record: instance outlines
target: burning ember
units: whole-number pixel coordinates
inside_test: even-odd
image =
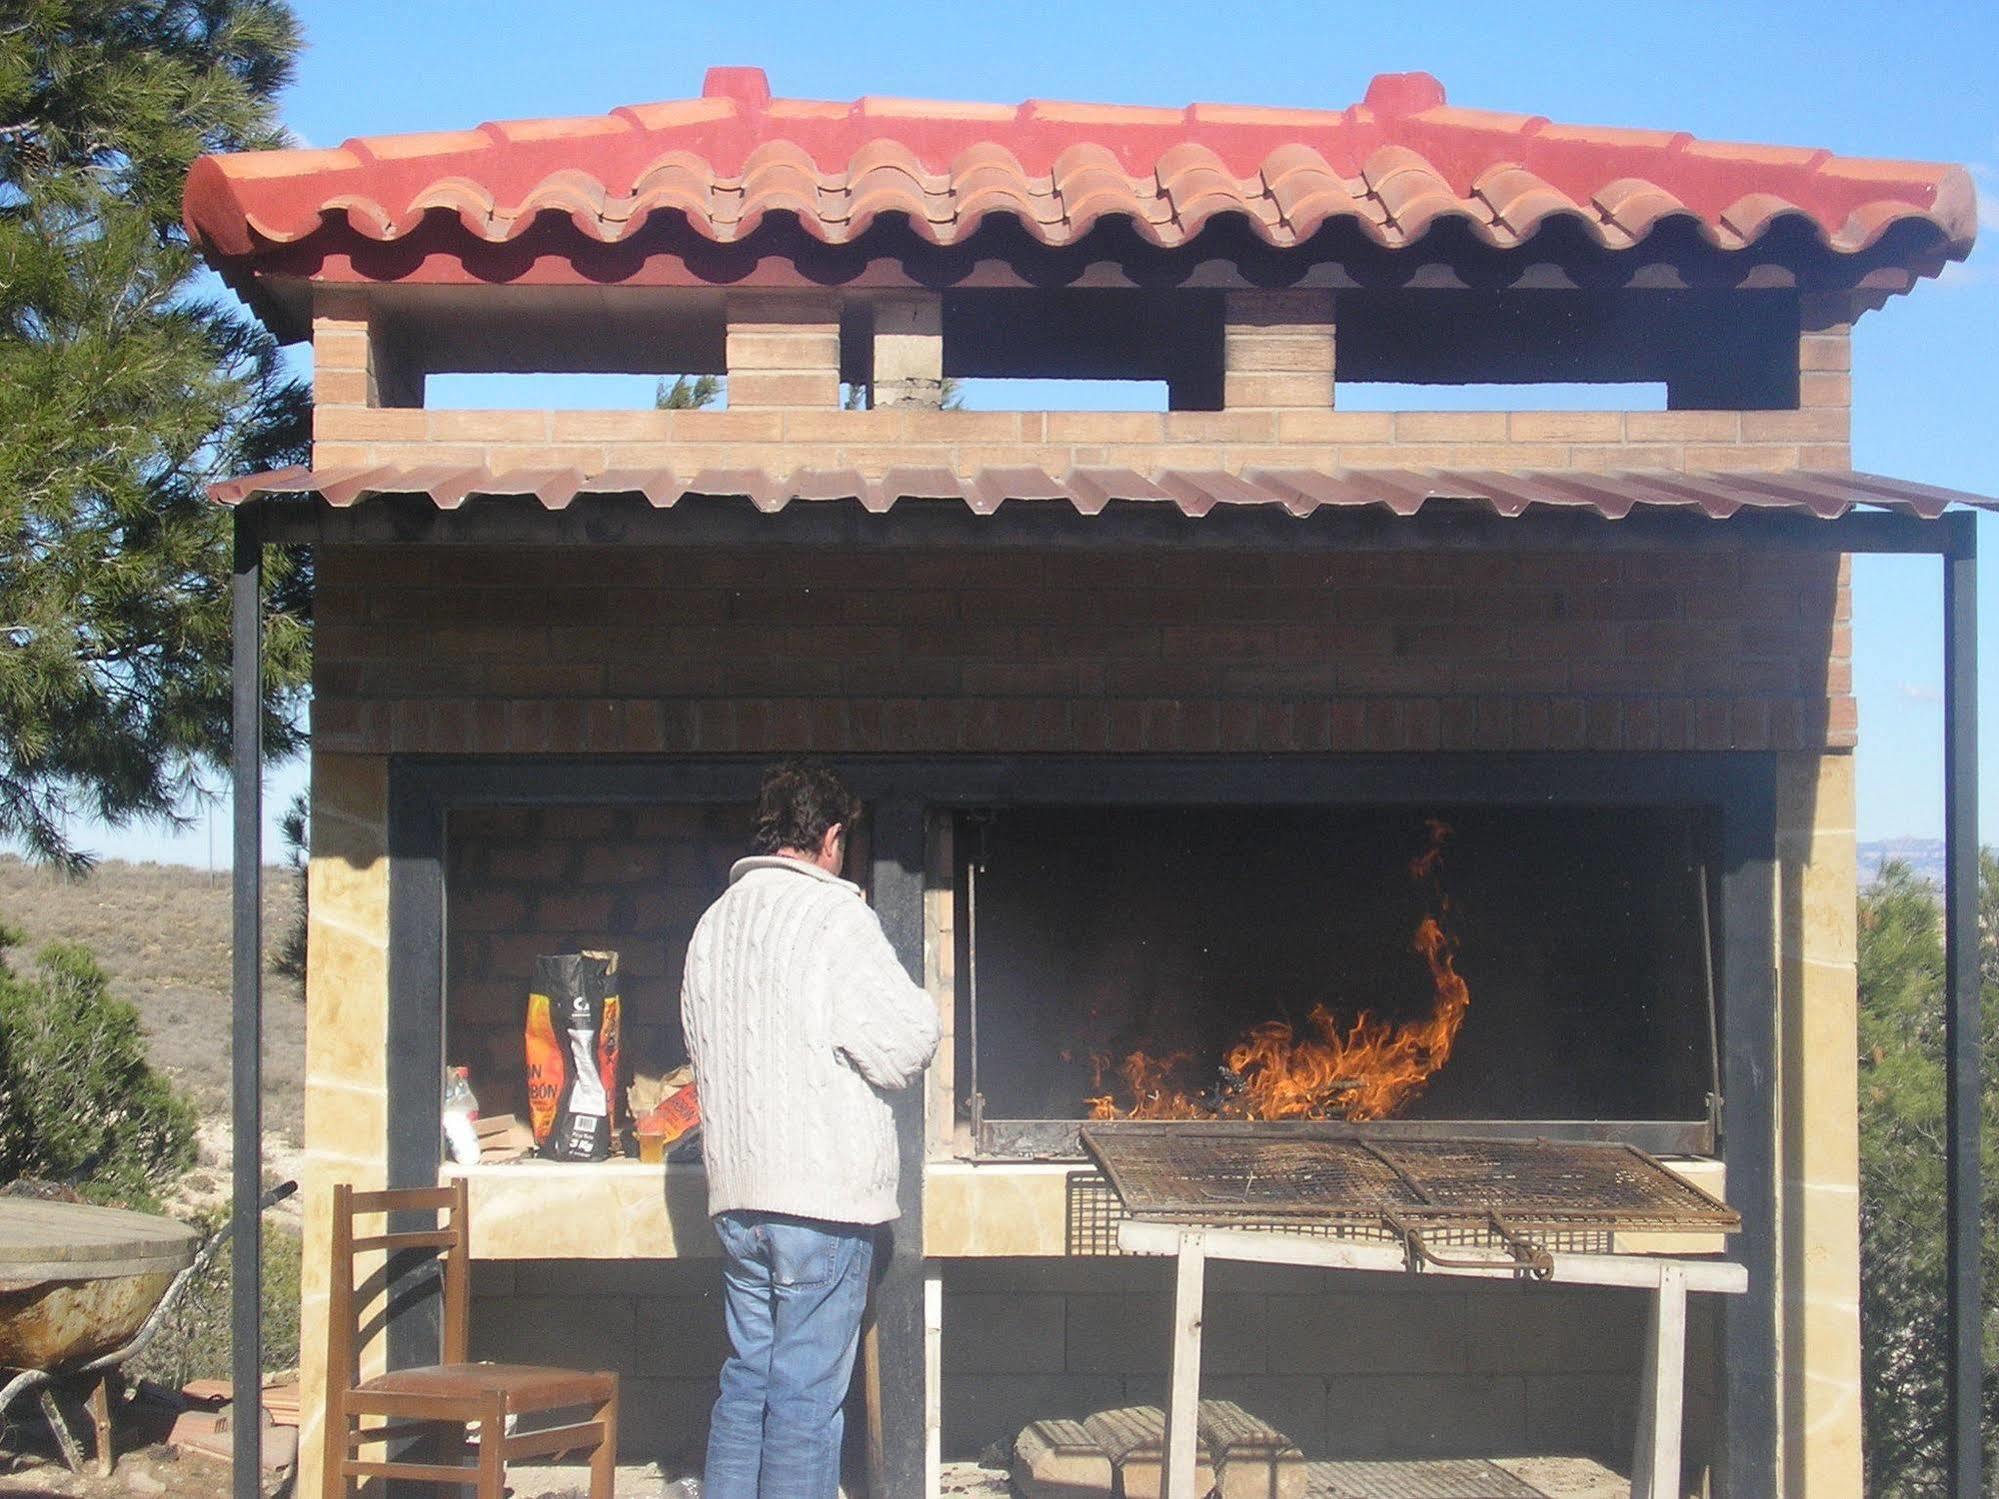
[[[1312,1006],[1302,1029],[1285,1020],[1269,1020],[1251,1027],[1227,1052],[1217,1082],[1204,1092],[1187,1083],[1195,1057],[1184,1051],[1157,1056],[1136,1049],[1120,1060],[1101,1054],[1092,1059],[1094,1086],[1112,1088],[1087,1101],[1093,1119],[1342,1119],[1359,1121],[1390,1117],[1415,1098],[1449,1058],[1470,1003],[1469,987],[1453,966],[1456,943],[1444,925],[1452,907],[1440,884],[1443,847],[1451,829],[1432,818],[1425,850],[1409,863],[1410,878],[1431,887],[1434,909],[1417,924],[1411,945],[1430,970],[1434,999],[1428,1015],[1394,1025],[1363,1011],[1345,1024],[1323,1003]]]

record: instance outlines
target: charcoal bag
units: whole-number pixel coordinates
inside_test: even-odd
[[[537,1151],[546,1158],[576,1161],[601,1161],[610,1154],[614,1135],[612,1113],[617,1096],[621,1017],[616,952],[585,952],[539,956],[528,1006],[525,1037],[530,1120]]]

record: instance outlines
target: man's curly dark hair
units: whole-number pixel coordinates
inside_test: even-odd
[[[760,788],[751,848],[757,855],[770,855],[786,849],[816,854],[828,829],[839,823],[851,831],[861,814],[861,804],[849,788],[828,768],[805,761],[790,759],[768,772]]]

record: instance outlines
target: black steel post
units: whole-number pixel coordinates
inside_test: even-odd
[[[1978,921],[1979,850],[1977,809],[1976,538],[1974,515],[1949,517],[1954,532],[1944,562],[1945,927],[1945,992],[1947,1213],[1948,1461],[1953,1494],[1960,1499],[1980,1499],[1982,1462],[1981,1249],[1981,988]]]
[[[235,515],[232,584],[232,781],[234,834],[232,861],[232,1393],[235,1416],[232,1433],[232,1492],[236,1499],[259,1499],[261,1488],[261,1224],[261,951],[261,545],[256,508],[247,506]]]
[[[892,1227],[892,1250],[874,1291],[874,1319],[879,1352],[880,1486],[870,1499],[897,1499],[924,1493],[926,1478],[922,1211],[926,1088],[920,1080],[892,1097],[899,1149],[898,1221]],[[886,936],[913,979],[921,982],[924,962],[922,897],[925,856],[923,809],[914,799],[898,798],[877,803],[872,813],[873,896]]]

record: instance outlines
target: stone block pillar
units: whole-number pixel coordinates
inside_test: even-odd
[[[1783,756],[1778,781],[1780,972],[1781,1413],[1783,1493],[1801,1499],[1862,1494],[1856,972],[1857,930],[1854,760],[1849,754]]]
[[[326,1364],[332,1184],[345,1181],[367,1191],[385,1186],[387,1130],[386,1079],[388,956],[387,760],[377,757],[321,752],[313,754],[308,943],[307,1039],[302,1182],[304,1252],[301,1267],[301,1422],[297,1496],[310,1499],[335,1491],[325,1486],[321,1450]],[[364,1350],[364,1368],[379,1370],[384,1364],[380,1339]]]
[[[940,298],[934,295],[918,299],[899,299],[876,306],[874,319],[872,404],[877,407],[904,406],[938,409],[943,401],[943,345]]]
[[[1335,320],[1332,294],[1312,291],[1227,292],[1224,311],[1224,408],[1228,410],[1329,409],[1335,400]]]
[[[839,307],[837,299],[819,294],[773,294],[731,295],[727,302],[726,362],[728,379],[727,401],[730,411],[799,408],[835,409],[840,404],[840,368]]]

